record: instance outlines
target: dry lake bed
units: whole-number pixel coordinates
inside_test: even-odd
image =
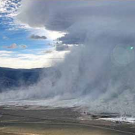
[[[116,123],[108,121],[100,120],[96,118],[89,115],[90,116],[84,116],[78,109],[74,108],[54,108],[38,106],[1,106],[0,109],[0,135],[134,135],[135,133],[135,125],[127,123]]]

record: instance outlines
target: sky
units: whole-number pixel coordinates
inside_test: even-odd
[[[45,28],[32,28],[25,24],[22,24],[16,17],[19,12],[19,9],[21,5],[21,0],[0,0],[0,65],[1,67],[18,68],[35,68],[46,67],[51,66],[52,60],[54,58],[56,59],[63,58],[64,54],[63,52],[59,52],[55,51],[55,45],[56,41],[55,40],[59,37],[63,36],[63,34],[58,32],[50,31],[45,30]],[[52,53],[46,53],[46,51],[49,52],[49,51]]]

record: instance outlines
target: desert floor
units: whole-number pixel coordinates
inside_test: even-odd
[[[85,116],[80,113],[80,111],[75,108],[53,108],[45,107],[37,106],[39,107],[27,106],[22,106],[24,107],[18,106],[19,107],[13,106],[1,106],[0,109],[0,135],[134,135],[135,133],[135,125],[124,123],[116,123],[95,119],[91,119],[91,116]]]

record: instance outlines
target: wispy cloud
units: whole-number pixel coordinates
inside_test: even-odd
[[[6,40],[10,39],[6,36],[1,37],[5,40]]]
[[[17,44],[15,43],[11,44],[13,45],[7,46],[4,48],[12,49],[16,49],[17,48]]]
[[[11,49],[15,49],[19,48],[22,49],[26,49],[27,47],[27,45],[18,45],[15,43],[14,43],[9,46],[3,46],[3,48]]]
[[[13,55],[14,52],[10,51],[0,51],[0,57],[11,57],[9,56]]]
[[[17,15],[17,11],[20,5],[20,2],[22,1],[18,0],[14,1],[16,0],[1,0],[0,3],[0,17],[3,17],[7,19],[5,20],[9,20],[8,23],[9,21],[8,25],[11,25],[12,28],[15,27],[14,17]]]
[[[48,53],[44,53],[43,51],[35,54],[29,54],[19,53],[11,51],[0,51],[0,63],[1,67],[19,68],[23,68],[27,69],[34,68],[39,68],[52,66],[53,62],[55,61],[59,62],[63,60],[65,55],[68,52],[58,52],[53,50]]]
[[[25,49],[27,48],[27,45],[19,45],[20,48]]]
[[[15,0],[17,1],[13,0],[1,0],[0,3],[0,13],[3,13],[5,15],[3,16],[11,17],[16,16],[16,13],[18,8],[20,4],[20,0]]]

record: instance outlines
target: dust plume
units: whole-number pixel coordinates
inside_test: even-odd
[[[2,93],[0,96],[0,100],[11,99],[49,99],[58,99],[56,101],[68,100],[73,102],[66,102],[65,106],[69,104],[80,106],[85,106],[89,107],[91,111],[106,112],[118,112],[118,113],[135,115],[135,56],[134,52],[135,42],[135,1],[125,0],[126,1],[116,0],[101,0],[73,0],[23,0],[20,12],[17,18],[23,23],[25,23],[32,27],[41,27],[50,30],[68,33],[65,36],[59,39],[64,44],[70,44],[73,46],[70,53],[66,55],[64,62],[54,64],[54,70],[50,70],[47,77],[42,76],[40,81],[36,84],[27,88],[23,88],[15,92],[12,90],[6,93]]]

